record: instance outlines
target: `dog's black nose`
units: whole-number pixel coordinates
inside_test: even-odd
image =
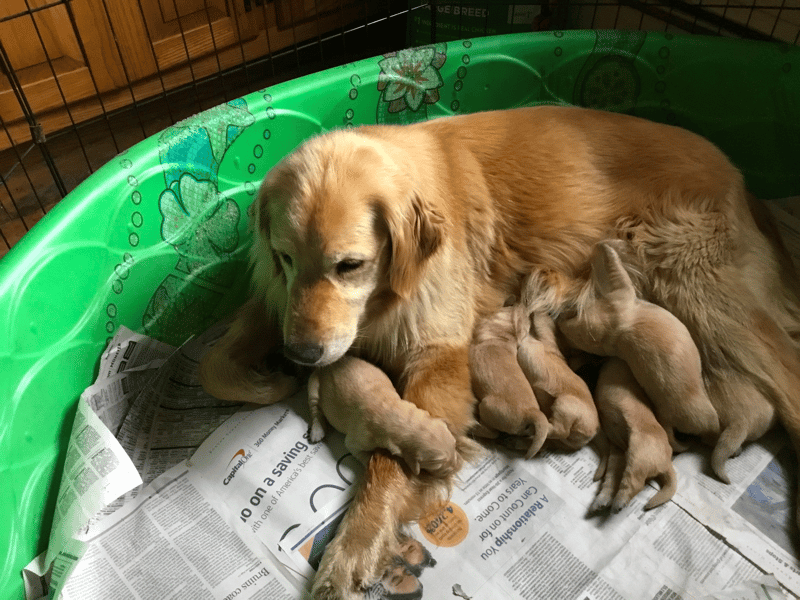
[[[324,349],[321,345],[312,343],[292,343],[284,345],[284,355],[292,361],[305,365],[313,365],[317,363],[324,353]]]

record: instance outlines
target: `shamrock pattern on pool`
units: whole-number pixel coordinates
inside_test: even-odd
[[[159,157],[164,176],[165,189],[158,198],[162,239],[173,247],[178,257],[174,270],[165,277],[153,294],[142,317],[143,328],[150,334],[165,341],[181,342],[189,320],[200,330],[212,322],[215,309],[234,282],[236,270],[229,267],[239,246],[239,223],[242,216],[238,204],[219,190],[219,169],[228,150],[244,131],[256,122],[256,117],[249,111],[246,99],[239,98],[179,122],[163,132],[159,139]]]

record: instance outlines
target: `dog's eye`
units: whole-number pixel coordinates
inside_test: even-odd
[[[288,269],[292,266],[292,260],[290,256],[288,254],[284,253],[280,253],[279,255],[281,260]]]
[[[338,275],[344,275],[353,272],[359,269],[363,266],[364,262],[363,260],[351,259],[347,259],[337,263],[336,268]]]

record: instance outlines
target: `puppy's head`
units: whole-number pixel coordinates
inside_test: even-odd
[[[340,131],[314,138],[286,158],[268,174],[262,186],[254,213],[254,281],[257,288],[268,290],[265,296],[278,300],[286,355],[297,363],[316,366],[331,364],[343,356],[354,342],[365,320],[376,318],[393,303],[412,296],[422,274],[423,265],[441,244],[443,219],[424,203],[401,156],[387,148],[384,142],[351,132]]]

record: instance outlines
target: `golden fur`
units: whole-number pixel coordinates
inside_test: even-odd
[[[627,363],[620,358],[610,358],[601,368],[595,391],[595,397],[603,431],[610,442],[594,479],[604,478],[591,509],[596,510],[611,506],[616,513],[626,506],[644,487],[648,479],[656,479],[661,489],[645,504],[645,509],[651,509],[664,503],[673,496],[677,488],[677,475],[672,463],[672,449],[666,432],[654,415],[649,398],[637,381]]]
[[[685,323],[698,346],[709,379],[717,378],[727,368],[739,370],[775,408],[795,443],[800,449],[800,388],[795,363],[781,362],[770,342],[753,333],[752,309],[762,306],[780,331],[797,337],[800,327],[797,296],[783,282],[778,255],[758,228],[747,204],[741,175],[713,144],[687,131],[627,116],[576,108],[545,106],[438,119],[410,126],[374,126],[332,132],[309,140],[278,164],[264,179],[254,212],[253,306],[264,308],[265,318],[236,326],[233,335],[204,356],[200,379],[217,397],[275,401],[250,380],[247,366],[262,359],[269,345],[283,345],[288,358],[320,367],[351,351],[387,371],[402,397],[447,423],[461,451],[474,420],[467,349],[477,320],[501,307],[506,297],[519,294],[522,275],[536,271],[547,285],[535,308],[554,313],[579,306],[587,295],[590,251],[596,242],[611,238],[623,239],[642,276],[634,282],[643,298],[669,310]],[[322,561],[312,592],[317,599],[353,599],[380,577],[398,549],[399,523],[425,512],[449,481],[413,474],[388,453],[378,451],[371,458],[358,494]],[[257,340],[256,349],[242,345]]]
[[[584,306],[582,312],[577,316],[559,321],[559,328],[569,343],[583,351],[604,356],[616,356],[627,362],[639,384],[653,401],[659,421],[666,431],[673,449],[680,452],[686,448],[674,438],[674,429],[690,434],[695,434],[714,439],[720,432],[718,415],[707,394],[702,376],[701,360],[697,347],[685,326],[667,310],[636,297],[635,288],[618,255],[610,243],[601,243],[596,246],[592,261],[592,276],[595,298]]]
[[[518,362],[524,373],[551,425],[548,437],[558,441],[569,449],[579,449],[593,439],[600,427],[598,414],[590,391],[586,383],[570,368],[558,347],[556,339],[556,327],[553,319],[544,313],[533,313],[529,318],[529,334],[520,338],[518,348]]]
[[[345,435],[345,445],[351,453],[366,463],[372,450],[382,448],[401,458],[416,476],[423,469],[434,475],[445,477],[455,472],[460,465],[455,440],[443,420],[432,418],[427,412],[400,398],[390,380],[380,369],[358,358],[345,356],[333,364],[317,369],[311,374],[308,384],[308,393],[311,416],[309,441],[316,443],[324,439],[324,425],[326,421]]]
[[[548,419],[540,409],[534,392],[517,359],[518,345],[523,338],[530,336],[530,324],[527,314],[523,313],[519,305],[503,307],[478,323],[470,349],[470,367],[475,395],[478,401],[479,424],[474,431],[477,436],[492,438],[497,437],[498,430],[513,435],[531,437],[526,453],[526,458],[531,458],[537,454],[550,433]]]

